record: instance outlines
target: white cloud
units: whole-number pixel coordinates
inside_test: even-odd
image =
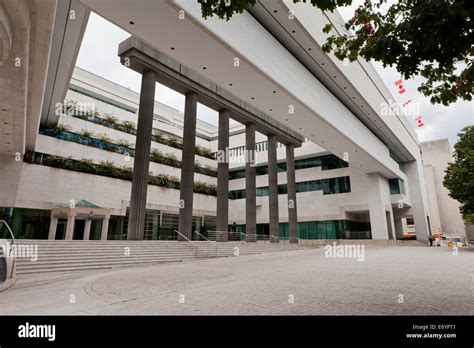
[[[130,34],[96,14],[92,12],[86,30],[76,64],[80,67],[84,69],[139,93],[140,91],[141,75],[134,71],[123,66],[120,62],[117,52],[119,43],[128,38]],[[157,101],[184,112],[184,95],[172,90],[167,87],[157,83],[156,88],[155,97]],[[217,124],[217,113],[213,110],[199,104],[197,112],[198,118],[215,125]]]

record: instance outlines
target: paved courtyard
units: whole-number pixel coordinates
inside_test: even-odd
[[[365,248],[364,261],[360,262],[353,258],[326,258],[324,248],[189,262],[137,267],[115,270],[63,274],[47,273],[20,277],[14,287],[0,294],[0,314],[133,314],[160,315],[187,314],[196,315],[207,314],[290,315],[413,314],[417,315],[474,314],[474,250],[460,250],[456,257],[446,248],[410,247]]]

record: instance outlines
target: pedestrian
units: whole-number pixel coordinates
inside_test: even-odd
[[[430,247],[433,246],[433,241],[435,240],[434,237],[430,234],[428,238],[430,244],[429,245]]]

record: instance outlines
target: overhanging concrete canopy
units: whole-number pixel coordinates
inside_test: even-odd
[[[279,142],[296,146],[300,146],[304,140],[304,137],[275,120],[251,105],[240,99],[198,73],[186,67],[167,55],[147,45],[134,37],[131,37],[119,44],[119,54],[122,64],[142,74],[146,70],[154,70],[157,74],[157,82],[183,94],[189,91],[193,91],[197,93],[198,97],[198,102],[208,107],[217,111],[224,109],[229,110],[233,119],[243,124],[254,123],[257,131],[266,135],[275,134]]]
[[[29,1],[3,0],[0,4],[0,28],[0,39],[9,41],[3,44],[0,62],[0,154],[12,155],[16,153],[23,155],[25,150],[34,150],[40,122],[40,114],[43,98],[54,17],[56,1],[52,0],[33,0]]]
[[[199,3],[185,0],[165,1],[136,0],[132,2],[125,0],[80,0],[83,4],[153,48],[158,50],[217,85],[224,87],[234,95],[257,109],[261,110],[275,120],[307,138],[341,158],[348,158],[349,163],[367,173],[380,173],[388,178],[406,178],[397,163],[391,158],[389,148],[373,133],[286,48],[248,12],[236,15],[228,22],[215,18],[203,19]],[[237,69],[234,64],[236,57],[240,61]],[[289,112],[290,105],[294,113]]]
[[[396,103],[384,84],[381,80],[371,64],[361,58],[353,63],[345,64],[337,59],[333,54],[327,54],[321,49],[326,37],[321,28],[326,24],[332,23],[339,34],[346,29],[340,24],[343,20],[337,12],[322,12],[309,3],[300,3],[294,4],[292,0],[277,1],[273,0],[258,0],[255,6],[250,9],[250,13],[316,77],[373,133],[402,161],[410,161],[416,158],[418,139],[401,109],[390,106]],[[289,17],[290,10],[295,16]]]
[[[57,4],[55,13],[54,26],[48,69],[44,99],[41,115],[41,124],[56,125],[59,119],[59,113],[56,112],[57,107],[56,103],[63,103],[65,97],[68,89],[81,44],[88,21],[90,10],[79,2],[79,0],[59,0]]]

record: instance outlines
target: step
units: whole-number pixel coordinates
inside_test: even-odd
[[[193,243],[177,241],[89,241],[75,240],[71,241],[27,240],[18,240],[17,245],[38,245],[38,260],[33,262],[28,258],[17,258],[17,274],[26,274],[48,272],[73,271],[101,269],[108,269],[169,262],[177,262],[218,257],[233,257],[235,247],[239,248],[239,255],[254,255],[269,252],[296,250],[311,248],[292,244],[273,244],[266,242],[249,243],[238,241],[212,244],[206,241],[193,241]],[[125,248],[129,248],[130,256],[125,256]]]
[[[23,269],[17,269],[17,274],[19,275],[35,273],[59,272],[70,271],[94,270],[107,269],[112,269],[126,267],[132,267],[136,265],[153,264],[159,264],[171,262],[182,262],[182,259],[171,259],[169,260],[158,260],[146,261],[135,263],[109,264],[84,264],[64,266],[52,267],[46,267],[38,269],[31,268]]]
[[[41,256],[58,255],[71,256],[104,255],[125,255],[125,250],[116,250],[102,251],[96,250],[92,251],[88,250],[68,251],[62,251],[64,250],[56,251],[52,250],[44,251],[38,250],[37,255]],[[132,249],[128,251],[131,254],[149,253],[150,254],[165,254],[171,252],[194,253],[206,252],[210,252],[214,253],[217,251],[214,249],[203,249],[199,248],[198,250],[194,249],[183,249],[185,250],[170,248],[169,249],[157,250],[150,250]],[[233,252],[233,249],[218,249],[217,252]],[[244,250],[243,248],[238,250]]]
[[[66,267],[75,267],[92,265],[99,266],[97,265],[106,266],[119,265],[124,264],[137,265],[142,263],[153,262],[181,261],[192,259],[196,258],[188,258],[176,257],[178,258],[156,259],[146,259],[124,260],[105,260],[101,261],[81,262],[72,262],[56,263],[34,264],[36,263],[29,264],[17,265],[17,271],[30,270],[43,270],[59,268]]]
[[[104,257],[90,258],[86,260],[82,259],[58,259],[58,258],[46,260],[39,259],[38,261],[27,261],[17,262],[17,267],[26,267],[29,265],[34,265],[57,264],[66,264],[80,262],[84,263],[95,262],[113,262],[123,260],[141,260],[148,259],[161,260],[172,259],[181,258],[179,259],[188,258],[196,258],[196,257],[196,255],[171,254],[165,257],[143,256],[134,256],[136,257],[128,256]],[[216,256],[207,254],[205,255],[201,255],[197,257],[212,257]],[[217,255],[222,257],[230,255]]]
[[[31,261],[31,259],[23,258],[16,259],[17,266],[24,267],[48,264],[62,264],[79,262],[83,263],[94,262],[111,262],[127,260],[133,261],[134,260],[154,259],[156,260],[182,258],[203,258],[201,257],[209,258],[216,257],[216,253],[197,253],[199,254],[191,253],[184,254],[182,253],[170,253],[166,255],[132,255],[128,256],[122,255],[114,255],[106,256],[100,255],[93,257],[84,258],[80,257],[52,257],[45,259],[40,258],[36,261]],[[217,256],[220,257],[232,256],[234,254],[228,253],[218,253]]]
[[[134,248],[128,249],[92,249],[72,249],[68,250],[60,249],[56,250],[52,249],[45,250],[38,248],[38,254],[45,255],[53,253],[56,254],[63,254],[67,255],[80,254],[110,254],[114,253],[119,254],[124,254],[126,251],[131,253],[136,252],[145,252],[154,253],[167,252],[171,250],[175,251],[186,252],[196,252],[196,248],[173,248],[151,249]],[[214,248],[198,248],[197,251],[210,251],[214,252],[217,250]],[[232,251],[233,249],[224,248],[222,249],[216,249],[219,251]]]
[[[197,259],[194,257],[175,257],[173,258],[161,259],[149,258],[129,260],[118,259],[112,260],[98,260],[87,262],[74,261],[65,263],[59,262],[61,263],[54,262],[42,264],[38,264],[34,262],[27,264],[17,265],[17,270],[38,269],[52,269],[64,267],[72,267],[85,265],[86,266],[92,266],[90,265],[99,266],[106,266],[126,264],[139,264],[143,263],[154,262],[181,261],[191,259]]]

